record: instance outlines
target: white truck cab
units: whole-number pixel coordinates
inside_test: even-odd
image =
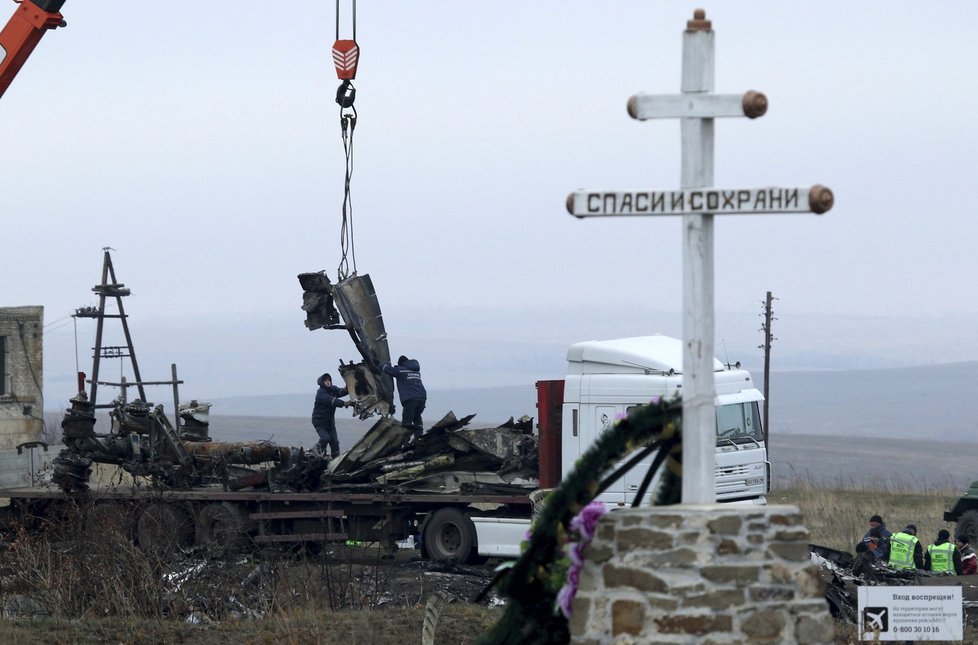
[[[655,397],[669,398],[682,393],[682,340],[662,335],[576,343],[567,352],[568,366],[563,388],[560,417],[560,476],[568,475],[579,458],[592,444],[600,433],[610,428],[633,407],[649,403]],[[716,495],[718,501],[745,504],[765,504],[769,485],[769,467],[759,407],[763,397],[746,370],[729,367],[714,359],[716,418]],[[483,556],[514,557],[520,554],[520,545],[530,525],[529,517],[473,517],[472,521],[477,535],[478,553]],[[613,508],[630,506],[654,455],[650,455],[648,462],[637,464],[597,498]],[[541,464],[555,458],[540,440]],[[655,491],[655,480],[642,503],[648,504]],[[544,415],[542,400],[538,400],[539,415]]]
[[[654,398],[671,398],[682,393],[682,341],[668,336],[654,335],[642,337],[576,343],[568,349],[568,372],[564,385],[561,444],[562,472],[566,475],[599,434],[609,428],[633,407],[648,403]],[[737,501],[763,504],[768,490],[768,468],[759,405],[763,398],[746,370],[727,367],[714,358],[717,444],[716,449],[716,492],[718,501]],[[648,467],[648,463],[637,465],[597,498],[611,505],[630,505]]]

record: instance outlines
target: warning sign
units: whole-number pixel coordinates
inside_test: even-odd
[[[859,628],[860,640],[871,641],[877,638],[881,641],[959,641],[963,639],[963,611],[961,587],[917,586],[878,586],[874,587],[864,586],[858,588]]]

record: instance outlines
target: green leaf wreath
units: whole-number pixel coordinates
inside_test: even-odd
[[[566,579],[568,562],[562,549],[570,530],[570,522],[581,510],[625,471],[654,451],[658,452],[636,496],[636,504],[640,501],[657,469],[665,462],[666,467],[653,504],[664,505],[679,503],[681,496],[681,401],[676,398],[668,401],[661,399],[635,409],[602,434],[582,456],[573,470],[549,496],[533,526],[526,549],[511,567],[505,569],[495,583],[499,593],[509,599],[503,616],[478,642],[483,645],[567,643],[570,639],[567,617],[555,609],[558,594]],[[641,452],[602,481],[601,476],[632,452],[641,448]]]

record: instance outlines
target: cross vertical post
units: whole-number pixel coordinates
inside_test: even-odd
[[[687,504],[715,502],[715,384],[713,371],[714,349],[714,214],[692,213],[683,215],[683,460],[682,501]],[[709,93],[714,89],[715,65],[714,33],[709,22],[697,15],[687,25],[683,38],[681,91],[683,95]],[[714,118],[681,118],[682,163],[681,168],[681,189],[689,189],[714,186]]]
[[[716,391],[714,368],[714,216],[720,214],[825,213],[833,207],[834,195],[828,187],[816,184],[808,188],[718,188],[714,186],[714,126],[716,118],[735,117],[757,118],[765,114],[768,106],[765,94],[751,90],[739,95],[714,95],[715,59],[714,32],[702,9],[696,9],[683,34],[681,94],[675,95],[633,95],[627,102],[628,115],[637,120],[680,118],[681,128],[681,191],[648,190],[626,191],[577,191],[567,195],[566,206],[570,215],[579,218],[618,216],[682,216],[683,228],[683,469],[682,502],[686,504],[710,504],[716,501],[717,460]]]

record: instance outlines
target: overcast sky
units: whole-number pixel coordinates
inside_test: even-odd
[[[334,3],[142,1],[128,4],[68,1],[62,9],[69,27],[48,33],[0,103],[3,245],[6,271],[0,304],[45,306],[47,406],[71,393],[76,357],[70,311],[94,303],[103,246],[112,246],[118,278],[133,290],[126,304],[144,378],[165,378],[175,361],[191,392],[201,396],[312,391],[316,375],[358,355],[344,332],[305,330],[297,273],[338,267],[343,161],[330,48],[335,37]],[[678,219],[574,219],[565,212],[564,197],[574,189],[678,189],[680,125],[672,120],[639,122],[627,117],[625,103],[632,94],[679,92],[682,31],[696,5],[686,2],[400,2],[359,2],[356,155],[353,195],[357,270],[371,275],[380,297],[393,353],[418,357],[430,388],[512,384],[559,376],[569,342],[655,332],[681,335],[681,231]],[[716,126],[716,186],[724,187],[829,185],[837,203],[827,215],[724,216],[716,221],[717,354],[759,364],[761,302],[769,289],[778,298],[774,368],[891,365],[978,359],[976,216],[968,193],[978,176],[978,110],[972,68],[978,57],[978,5],[968,2],[769,2],[703,4],[716,32],[716,89],[720,93],[765,92],[770,109],[761,119],[722,119]],[[87,371],[94,324],[78,321],[81,368]]]

